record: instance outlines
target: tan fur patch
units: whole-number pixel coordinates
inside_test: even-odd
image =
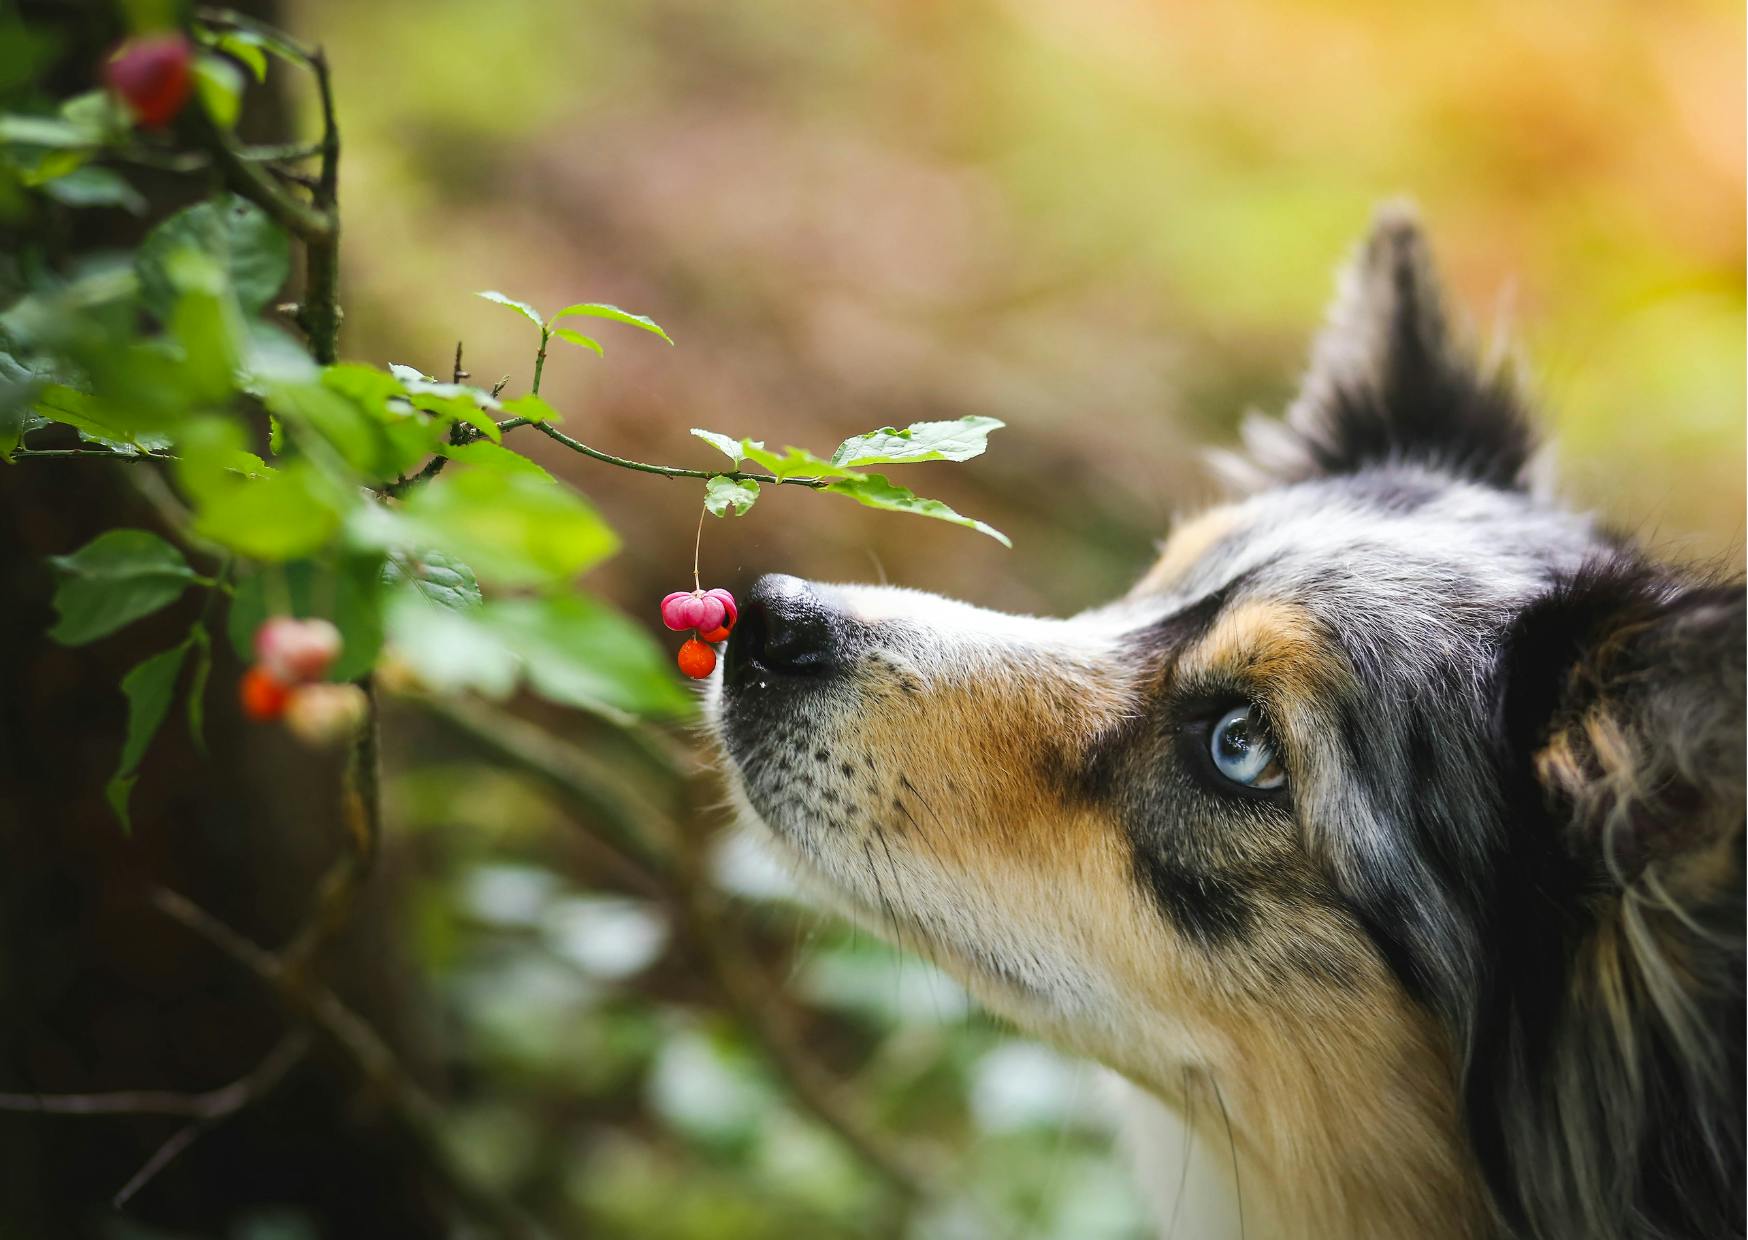
[[[1157,593],[1173,586],[1212,547],[1237,526],[1237,512],[1234,506],[1222,506],[1210,510],[1174,529],[1164,546],[1159,560],[1134,589],[1135,594]]]
[[[1239,603],[1226,611],[1203,639],[1185,653],[1179,664],[1180,673],[1205,675],[1224,674],[1255,683],[1266,696],[1285,696],[1301,707],[1340,691],[1348,680],[1348,669],[1335,645],[1325,637],[1316,619],[1302,606],[1273,600],[1256,600]]]

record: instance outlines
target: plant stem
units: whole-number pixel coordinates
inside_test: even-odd
[[[550,336],[548,330],[543,326],[541,332],[541,340],[535,363],[531,388],[531,394],[535,396],[539,395],[541,379]]]
[[[779,478],[770,474],[741,471],[703,470],[655,465],[634,461],[597,450],[562,433],[545,421],[531,423],[547,436],[576,452],[610,465],[669,478],[691,478],[703,480],[715,477],[723,477],[735,481],[752,481],[764,484],[782,484],[803,486],[813,489],[823,489],[830,485],[830,480],[819,478],[789,477]],[[499,424],[509,430],[509,423]]]
[[[701,506],[697,529],[695,536],[694,561],[694,581],[695,593],[701,593],[701,585],[699,575],[699,556],[701,545],[701,535],[704,518],[707,509]]]

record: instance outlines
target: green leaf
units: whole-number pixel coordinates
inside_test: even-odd
[[[213,663],[211,638],[203,621],[197,622],[191,630],[189,640],[196,655],[186,702],[188,728],[194,744],[203,757],[208,755],[204,735],[204,698]]]
[[[414,406],[448,420],[458,420],[469,424],[495,442],[501,440],[502,434],[492,414],[500,407],[497,401],[481,390],[461,385],[411,381],[405,384],[409,399]]]
[[[167,318],[178,291],[168,272],[169,256],[188,248],[216,258],[244,315],[256,316],[277,296],[290,271],[289,239],[260,208],[235,195],[226,195],[177,212],[158,225],[141,244],[135,258],[143,300],[160,319]]]
[[[477,295],[489,301],[515,309],[536,325],[544,334],[546,325],[539,313],[527,303],[513,299],[502,293],[495,291],[481,291]]]
[[[104,168],[83,166],[45,183],[42,187],[43,192],[62,204],[76,208],[95,207],[117,207],[135,215],[143,215],[147,209],[146,199],[126,180],[116,172]]]
[[[676,716],[691,710],[692,700],[677,683],[667,653],[651,639],[645,629],[603,603],[582,595],[566,594],[536,598],[493,599],[485,604],[481,621],[523,660],[530,687],[549,700],[601,713],[621,712],[635,716]]]
[[[522,473],[550,483],[556,481],[551,474],[531,458],[495,443],[479,440],[460,445],[442,444],[437,449],[441,454],[453,460],[487,468]]]
[[[474,571],[464,562],[433,549],[389,559],[383,568],[384,583],[392,587],[404,583],[427,601],[455,610],[468,610],[479,606],[484,601]]]
[[[601,344],[594,339],[572,329],[566,328],[556,328],[551,334],[558,338],[594,351],[597,355],[604,356],[604,350]]]
[[[961,515],[941,501],[919,497],[906,488],[891,483],[881,475],[871,474],[834,482],[826,487],[827,491],[847,496],[866,506],[929,517],[972,528],[993,538],[1005,546],[1011,547],[1011,542],[1004,534],[983,522]]]
[[[749,439],[742,439],[739,450],[747,458],[769,470],[780,479],[789,477],[854,478],[860,476],[851,471],[825,460],[802,448],[787,446],[782,454],[766,449],[763,443]]]
[[[358,679],[374,666],[384,639],[383,605],[385,566],[380,555],[366,554],[339,557],[321,562],[305,560],[264,568],[238,582],[227,618],[226,633],[239,658],[250,663],[254,658],[254,635],[269,616],[321,617],[333,623],[342,635],[342,650],[328,674],[333,681]]]
[[[79,432],[82,439],[128,455],[167,448],[171,442],[169,436],[159,433],[133,430],[125,424],[124,417],[94,397],[61,384],[52,384],[42,388],[33,410],[45,420],[71,426]]]
[[[395,591],[388,600],[385,616],[388,644],[424,685],[437,692],[454,693],[472,690],[496,700],[512,693],[520,673],[520,660],[501,638],[480,621],[479,608],[457,608],[435,602],[421,592],[407,589]]]
[[[692,428],[690,433],[714,446],[727,455],[738,465],[745,458],[741,450],[741,440],[715,432],[699,428]]]
[[[212,46],[242,63],[251,71],[258,82],[264,81],[267,73],[267,61],[258,37],[245,31],[220,33],[212,42]]]
[[[243,72],[232,61],[216,55],[203,54],[196,56],[193,70],[196,94],[208,116],[222,129],[233,130],[240,113],[244,83]]]
[[[362,501],[320,472],[306,458],[289,458],[276,472],[254,480],[235,473],[220,484],[207,487],[197,501],[195,531],[253,559],[277,562],[309,555],[327,544],[341,528],[344,512]]]
[[[87,128],[60,118],[9,114],[0,114],[0,142],[66,149],[92,148],[101,144],[101,135],[92,133]]]
[[[168,712],[179,672],[190,643],[185,641],[177,646],[150,657],[134,667],[122,680],[121,687],[128,700],[129,717],[122,755],[116,772],[106,786],[106,797],[125,830],[132,832],[128,804],[138,765]]]
[[[914,423],[901,431],[888,427],[843,440],[831,459],[835,465],[852,468],[878,464],[913,463],[938,460],[965,461],[986,451],[988,433],[1005,425],[1002,421],[990,417],[968,416],[957,420]]]
[[[672,341],[664,329],[652,319],[646,316],[631,313],[612,305],[603,303],[576,303],[561,310],[552,317],[551,323],[570,316],[583,316],[598,317],[633,326],[656,335],[671,345]]]
[[[561,419],[559,412],[537,395],[527,394],[522,396],[501,402],[500,408],[504,412],[536,422],[545,421],[556,425]]]
[[[156,535],[142,530],[122,529],[107,531],[73,554],[51,557],[51,562],[64,574],[53,599],[60,615],[49,635],[66,646],[82,645],[104,636],[175,601],[191,583],[200,579],[178,550]]]
[[[389,549],[436,548],[470,562],[487,579],[509,586],[565,583],[618,550],[619,539],[588,502],[573,489],[520,472],[462,466],[451,469],[415,490],[397,512],[371,505],[360,510],[353,534],[362,541]]]
[[[713,516],[722,517],[731,511],[736,515],[743,515],[759,497],[759,483],[749,480],[737,480],[719,475],[707,479],[704,504]]]

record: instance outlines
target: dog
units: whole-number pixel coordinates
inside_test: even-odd
[[[1743,1235],[1743,876],[1745,613],[1743,583],[1660,564],[1621,533],[1556,503],[1519,384],[1504,367],[1478,365],[1453,327],[1414,211],[1388,206],[1346,268],[1299,394],[1279,421],[1252,415],[1221,465],[1235,498],[1179,525],[1129,594],[1066,620],[1007,615],[919,592],[764,576],[754,585],[705,700],[735,805],[831,907],[941,962],[986,1006],[1050,1043],[1115,1069],[1232,1157],[1248,1234],[1326,1240],[1719,1238]]]

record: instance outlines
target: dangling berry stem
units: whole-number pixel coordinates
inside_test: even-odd
[[[701,586],[699,574],[699,555],[701,544],[701,534],[706,508],[701,507],[697,530],[695,537],[694,562],[694,584],[695,592],[701,592]]]

